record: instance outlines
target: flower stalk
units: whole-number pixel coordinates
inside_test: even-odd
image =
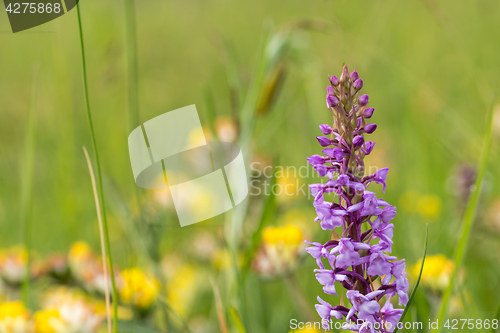
[[[334,306],[319,297],[316,309],[322,320],[323,328],[328,329],[332,328],[331,318],[346,320],[342,328],[358,332],[393,332],[403,310],[394,308],[389,298],[398,295],[400,307],[407,304],[409,283],[406,276],[404,259],[400,260],[391,255],[393,230],[394,226],[391,222],[396,214],[396,208],[385,201],[377,198],[375,193],[366,190],[372,182],[382,185],[385,193],[388,168],[383,168],[370,175],[365,175],[364,158],[373,151],[375,142],[365,140],[365,136],[375,132],[377,124],[367,122],[374,113],[374,108],[368,108],[369,99],[368,95],[360,93],[364,83],[356,71],[350,73],[344,64],[340,78],[334,76],[330,77],[330,84],[327,88],[326,104],[333,117],[333,126],[325,124],[319,126],[324,136],[318,136],[317,140],[323,148],[323,155],[315,154],[307,159],[317,172],[326,181],[309,186],[314,198],[314,205],[317,215],[315,222],[319,222],[322,229],[331,233],[331,240],[325,243],[309,242],[312,246],[306,249],[316,260],[318,267],[315,271],[318,282],[324,286],[323,291],[329,295],[337,295],[336,282],[346,289],[346,295],[352,306],[338,305]],[[387,299],[383,307],[379,304],[385,296]],[[325,259],[331,267],[325,267]]]

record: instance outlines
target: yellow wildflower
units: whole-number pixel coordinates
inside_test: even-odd
[[[34,316],[35,328],[35,333],[57,333],[56,328],[61,320],[61,318],[58,310],[53,308],[54,309],[49,309],[37,311]]]
[[[167,283],[167,300],[174,310],[182,316],[188,315],[189,306],[192,304],[197,294],[197,290],[196,286],[198,285],[196,271],[194,267],[190,265],[183,265],[177,269]]]
[[[228,250],[223,248],[221,248],[216,250],[213,254],[211,258],[211,262],[214,267],[221,270],[224,270],[230,267],[231,267],[232,258]]]
[[[420,215],[426,219],[433,219],[439,216],[441,212],[442,208],[442,202],[439,196],[432,194],[422,194],[414,190],[409,190],[404,193],[400,198],[399,202],[399,206],[404,210],[411,213],[416,213]]]
[[[283,235],[283,240],[285,244],[290,245],[298,245],[303,243],[303,236],[302,231],[297,227],[292,225],[288,225],[282,228]]]
[[[298,178],[293,175],[290,175],[290,172],[287,172],[277,178],[276,181],[277,181],[276,186],[273,186],[272,190],[276,195],[278,200],[283,201],[288,201],[297,198],[300,186],[300,182]]]
[[[146,310],[150,308],[158,296],[160,289],[160,284],[158,280],[145,274],[143,271],[138,268],[124,269],[121,274],[122,278],[122,286],[120,290],[120,296],[123,301],[141,310]]]
[[[69,259],[72,261],[77,261],[86,259],[94,256],[94,253],[92,249],[89,244],[83,241],[77,241],[72,244],[69,251]]]
[[[193,128],[189,133],[188,136],[188,140],[187,144],[185,148],[187,149],[202,146],[206,144],[206,136],[204,132],[206,132],[206,130],[201,130],[197,128]]]
[[[441,200],[438,196],[434,195],[423,195],[419,197],[417,203],[417,207],[418,211],[423,217],[428,218],[435,218],[440,214],[442,206]]]
[[[282,245],[297,245],[302,244],[303,240],[303,235],[301,229],[295,226],[291,225],[287,225],[283,227],[267,227],[263,230],[262,235],[263,241],[270,245],[284,244]]]
[[[304,236],[302,230],[296,226],[289,224],[282,227],[266,227],[262,232],[262,244],[254,258],[252,266],[258,273],[264,277],[275,277],[291,270],[296,267],[300,253],[301,246],[304,246]]]
[[[56,287],[48,290],[44,295],[42,304],[43,310],[39,311],[35,314],[35,323],[36,333],[67,332],[76,332],[97,333],[106,315],[102,301],[97,301],[93,300],[78,290],[64,287]]]
[[[19,301],[13,302],[5,302],[0,304],[0,332],[5,333],[25,333],[32,332],[31,327],[29,320],[30,315],[28,310],[25,307],[23,303]]]
[[[20,316],[26,317],[26,319],[29,315],[29,314],[24,305],[21,301],[16,301],[12,302],[5,302],[0,304],[0,320],[3,320],[8,317],[14,318]]]
[[[422,272],[421,280],[422,284],[427,286],[435,290],[444,290],[448,286],[450,277],[455,267],[454,262],[442,254],[436,254],[427,256],[424,264],[424,268]],[[416,280],[418,276],[420,271],[421,263],[420,259],[411,269],[412,274]]]
[[[7,282],[16,284],[22,281],[26,273],[27,252],[23,245],[19,245],[0,251],[0,274]]]
[[[279,228],[273,227],[267,227],[263,230],[262,234],[262,238],[265,243],[274,245],[278,243],[280,240]]]

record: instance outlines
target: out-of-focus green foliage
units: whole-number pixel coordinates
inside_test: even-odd
[[[306,239],[325,242],[329,238],[313,221],[315,215],[306,185],[319,179],[309,167],[306,177],[286,172],[287,167],[305,167],[307,157],[321,151],[314,137],[321,134],[317,125],[331,122],[331,115],[325,107],[327,75],[339,75],[342,62],[358,71],[375,112],[372,119],[380,126],[371,137],[377,144],[367,166],[390,168],[386,194],[376,185],[370,188],[399,209],[395,222],[393,254],[406,260],[411,283],[415,283],[414,266],[419,266],[425,225],[429,222],[428,257],[421,284],[405,320],[423,321],[434,317],[450,271],[428,259],[440,253],[451,259],[460,236],[460,226],[475,176],[485,130],[486,115],[495,91],[499,90],[500,49],[495,41],[500,30],[500,3],[489,0],[458,2],[449,0],[390,0],[381,2],[317,0],[309,1],[136,1],[137,80],[131,89],[127,84],[133,64],[128,62],[125,38],[131,34],[123,1],[82,0],[81,7],[87,62],[90,102],[99,148],[113,258],[120,268],[140,266],[163,278],[161,296],[194,332],[220,332],[210,281],[199,277],[210,276],[218,283],[228,328],[234,332],[230,306],[237,308],[246,332],[287,332],[290,319],[308,320],[297,306],[297,294],[291,294],[283,276],[266,279],[244,254],[255,251],[257,260],[263,259],[260,243],[275,239],[258,225],[262,219],[269,226],[297,225]],[[34,260],[56,252],[64,252],[77,240],[86,240],[97,252],[100,247],[94,200],[82,146],[91,146],[82,91],[80,55],[76,10],[53,21],[25,32],[11,34],[6,15],[0,12],[0,249],[23,243],[22,185],[26,178],[23,168],[32,68],[38,66],[32,202],[32,247]],[[276,184],[304,187],[305,195],[275,195],[271,217],[264,214],[268,196],[249,196],[239,239],[229,239],[232,213],[190,227],[180,228],[167,194],[135,188],[128,155],[127,139],[132,117],[145,121],[164,112],[196,103],[207,136],[218,139],[235,131],[234,141],[248,139],[247,167],[254,180],[265,181],[264,170],[276,176]],[[500,105],[493,108],[493,144],[482,191],[478,195],[477,215],[449,305],[448,318],[494,318],[500,284],[500,207],[499,172]],[[315,260],[305,256],[297,258],[292,273],[297,289],[312,309],[322,290],[314,277]],[[164,327],[182,329],[183,322],[158,310],[154,317]],[[138,116],[128,114],[129,103],[138,103]],[[277,168],[263,169],[277,161],[286,171],[279,176]],[[31,286],[36,295],[42,288],[35,280]],[[139,99],[128,98],[137,87]],[[231,251],[229,242],[234,242],[237,251]],[[237,274],[249,270],[244,279]],[[149,321],[139,324],[153,328]]]

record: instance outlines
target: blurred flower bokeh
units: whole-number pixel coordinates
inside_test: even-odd
[[[112,290],[111,275],[103,267],[111,260],[117,293],[110,305],[118,305],[118,333],[147,332],[231,333],[236,332],[290,332],[289,320],[317,321],[314,305],[321,288],[310,273],[315,261],[306,255],[304,239],[325,243],[341,236],[321,233],[313,221],[316,216],[308,186],[321,180],[303,159],[315,150],[317,124],[331,124],[333,115],[325,110],[323,85],[344,62],[363,73],[364,89],[371,97],[380,129],[371,134],[377,145],[365,161],[367,175],[389,166],[391,190],[384,194],[380,185],[373,186],[377,198],[398,205],[397,227],[393,233],[392,255],[406,259],[411,291],[419,272],[426,227],[428,223],[428,250],[421,283],[405,320],[427,320],[434,317],[455,269],[459,269],[447,317],[476,319],[493,315],[499,306],[500,270],[500,191],[497,168],[500,125],[500,103],[492,101],[493,91],[499,91],[500,51],[494,40],[500,29],[500,3],[485,0],[455,1],[270,1],[235,2],[202,0],[173,2],[125,0],[119,3],[88,0],[80,1],[84,44],[79,41],[76,9],[26,32],[11,34],[8,17],[0,21],[0,95],[2,115],[0,128],[0,333],[107,333],[106,292]],[[170,190],[137,188],[130,164],[127,136],[133,129],[167,111],[195,103],[206,140],[232,142],[240,145],[248,175],[249,196],[231,211],[181,229]],[[487,114],[493,104],[493,144],[463,262],[455,263],[452,256],[462,235],[463,216],[475,190]],[[91,167],[102,172],[103,197],[99,211],[107,220],[112,260],[103,253],[95,199],[82,145],[88,149]],[[89,104],[100,161],[95,160],[82,84],[81,44],[85,48]],[[189,208],[195,215],[211,211],[215,199],[203,192],[194,193],[203,203]],[[345,294],[324,299],[331,304],[348,304]],[[199,133],[187,134],[191,144],[199,144],[203,140]]]

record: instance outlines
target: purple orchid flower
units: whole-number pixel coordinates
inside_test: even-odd
[[[369,179],[365,182],[367,186],[370,182],[374,181],[378,184],[383,184],[383,191],[385,194],[386,184],[386,180],[389,169],[389,168],[386,167],[379,170],[369,177]]]
[[[343,317],[342,313],[341,312],[336,310],[328,303],[324,301],[318,296],[317,299],[320,304],[315,305],[315,307],[318,313],[323,320],[322,319],[323,327],[323,328],[328,329],[329,327],[328,323],[331,319],[332,317],[338,319],[342,319]]]
[[[389,332],[393,332],[397,325],[402,314],[404,310],[402,309],[395,309],[390,301],[386,301],[386,302],[382,308],[381,307],[381,312],[385,326],[384,324],[385,329]]]
[[[346,294],[351,304],[350,308],[341,305],[333,306],[319,297],[316,309],[322,320],[322,324],[325,329],[330,329],[329,321],[333,318],[340,319],[345,318],[346,322],[342,328],[358,332],[383,333],[392,332],[398,321],[403,310],[394,308],[388,299],[397,296],[400,307],[407,304],[409,284],[405,270],[405,262],[392,255],[394,220],[396,213],[396,208],[367,189],[371,183],[382,184],[382,192],[385,192],[388,173],[388,168],[381,169],[371,175],[364,175],[364,158],[373,152],[375,143],[365,138],[377,129],[376,123],[366,123],[367,119],[371,119],[375,109],[367,107],[369,100],[368,95],[359,93],[364,85],[357,72],[350,73],[344,65],[340,79],[334,75],[330,79],[331,86],[327,88],[327,105],[334,118],[333,126],[325,124],[318,126],[324,136],[318,136],[317,140],[322,147],[322,155],[317,154],[310,156],[307,160],[321,177],[327,177],[326,181],[310,185],[311,192],[314,197],[313,203],[317,216],[314,221],[319,222],[322,229],[330,232],[332,240],[324,244],[316,242],[306,242],[312,245],[305,250],[316,260],[318,268],[314,271],[316,278],[327,295],[337,295],[337,288],[341,287],[347,290]],[[325,194],[334,193],[332,201],[325,201]],[[327,260],[332,269],[326,269],[323,259]],[[380,308],[379,301],[386,299],[384,307]],[[375,279],[380,279],[380,283],[374,284]]]
[[[345,281],[348,279],[346,275],[339,274],[335,274],[333,270],[320,269],[320,270],[316,269],[315,272],[319,272],[316,275],[316,279],[324,286],[323,289],[325,293],[338,296],[337,295],[335,288],[335,282],[340,282]]]
[[[332,133],[332,129],[331,126],[330,126],[326,124],[321,124],[323,125],[319,125],[319,127],[321,131],[324,135],[328,135]]]
[[[331,144],[331,140],[324,136],[320,136],[316,137],[316,138],[321,145],[321,146],[326,147],[330,145]]]

